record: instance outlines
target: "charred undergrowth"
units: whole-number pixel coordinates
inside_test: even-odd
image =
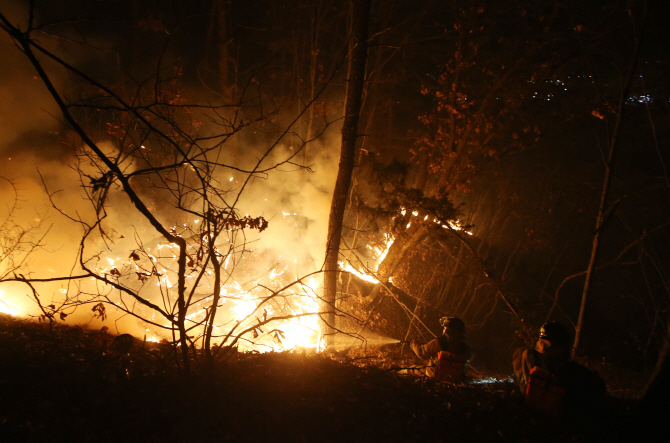
[[[618,426],[635,400],[611,396],[607,409],[581,423],[567,423],[535,415],[524,407],[514,385],[505,374],[485,374],[473,376],[470,383],[462,385],[441,384],[417,377],[399,375],[398,369],[411,362],[399,358],[398,349],[378,347],[359,348],[327,355],[304,352],[257,354],[238,354],[210,373],[196,372],[187,380],[179,378],[168,348],[136,341],[128,354],[115,353],[111,344],[114,337],[103,331],[88,331],[80,328],[60,326],[51,330],[43,323],[0,315],[0,441],[132,442],[199,441],[384,441],[423,442],[456,441],[590,441],[594,438],[616,440]]]

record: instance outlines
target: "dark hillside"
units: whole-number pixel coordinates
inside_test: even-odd
[[[507,374],[474,375],[469,384],[457,386],[397,374],[397,368],[408,363],[397,359],[392,349],[378,348],[330,356],[295,353],[240,354],[209,377],[204,374],[195,374],[190,381],[181,381],[173,370],[168,349],[136,340],[127,357],[115,352],[111,336],[103,331],[87,331],[80,328],[57,327],[51,333],[47,324],[0,315],[0,441],[125,442],[252,441],[333,442],[354,441],[443,442],[480,441],[535,442],[614,441],[622,420],[635,401],[611,396],[605,411],[599,411],[599,417],[583,423],[567,423],[535,415],[523,407]],[[632,386],[619,376],[619,385],[608,379],[620,394]]]

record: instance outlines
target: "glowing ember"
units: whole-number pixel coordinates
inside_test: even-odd
[[[459,231],[463,230],[466,234],[471,235],[473,235],[472,232],[464,230],[460,221],[456,220],[452,221],[451,220],[447,222],[449,226],[448,227],[444,225],[441,227],[446,228],[450,227],[451,229]]]

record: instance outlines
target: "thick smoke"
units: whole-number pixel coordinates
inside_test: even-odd
[[[320,268],[325,255],[327,224],[333,189],[337,172],[337,158],[333,154],[338,152],[330,146],[319,144],[310,146],[311,171],[299,170],[295,167],[283,167],[269,174],[267,179],[255,179],[241,204],[242,211],[253,216],[262,215],[270,221],[268,229],[258,236],[263,248],[273,250],[288,261]],[[290,155],[290,151],[283,147],[272,157],[275,161]],[[304,269],[310,271],[316,269]]]
[[[53,197],[57,200],[66,195],[69,208],[75,211],[81,204],[76,174],[67,166],[69,148],[62,144],[61,116],[56,105],[43,84],[26,58],[3,31],[0,35],[0,57],[3,61],[3,67],[0,71],[0,177],[0,221],[6,227],[17,225],[27,230],[34,225],[32,239],[39,238],[51,224],[60,224],[50,230],[41,252],[32,256],[28,268],[20,270],[25,274],[47,278],[69,272],[77,245],[77,228],[70,223],[65,223],[66,227],[52,209],[42,181],[49,184],[49,192],[62,191]],[[25,285],[3,284],[0,288],[3,303],[0,307],[13,312],[37,314],[36,306],[26,297],[29,292]],[[11,19],[21,16],[18,4],[8,3],[6,9],[3,2],[3,12]],[[58,294],[59,285],[52,285],[47,288],[40,288],[45,295],[46,304],[50,304],[51,294]],[[63,79],[56,74],[52,79],[58,88],[63,84]]]
[[[79,174],[71,167],[76,163],[75,150],[82,143],[63,126],[61,114],[42,82],[24,56],[4,34],[0,38],[0,56],[6,69],[0,69],[0,168],[2,200],[0,215],[25,229],[33,225],[36,238],[45,233],[41,248],[35,251],[23,273],[36,278],[51,278],[79,273],[77,260],[83,229],[79,221],[92,222],[95,212],[84,191]],[[255,217],[264,216],[270,223],[264,232],[249,231],[246,238],[250,252],[246,254],[244,267],[250,275],[263,275],[279,265],[292,279],[321,268],[325,251],[328,215],[337,167],[337,137],[308,145],[310,172],[291,165],[285,165],[249,182],[238,205],[239,212]],[[111,237],[105,241],[98,239],[87,242],[84,255],[91,266],[104,266],[106,258],[125,260],[137,246],[137,235],[145,245],[154,247],[163,240],[148,224],[119,189],[113,188],[108,200],[108,215],[104,223],[105,232]],[[30,300],[28,288],[23,284],[3,283],[0,287],[0,308],[21,314],[39,315],[36,304]],[[94,293],[98,290],[88,279],[80,286],[65,282],[36,285],[46,305],[63,300],[63,292],[81,291]],[[196,222],[186,219],[171,205],[157,199],[151,201],[153,210],[166,225]],[[140,335],[144,327],[128,316],[119,321],[119,314],[110,310],[110,319],[104,323],[116,332],[129,332]],[[271,164],[289,158],[295,148],[280,142],[264,163]],[[70,323],[87,323],[92,321],[91,310],[84,306],[68,317]],[[246,145],[243,153],[253,159],[266,151],[267,145],[260,143],[256,146]],[[72,87],[68,78],[52,70],[52,79],[58,88]],[[115,149],[113,140],[95,140],[107,151]],[[235,176],[233,180],[242,183],[243,177]],[[144,190],[143,195],[149,199],[150,190]],[[222,174],[221,181],[231,180]],[[16,209],[9,214],[16,200]],[[90,326],[100,326],[95,320]]]

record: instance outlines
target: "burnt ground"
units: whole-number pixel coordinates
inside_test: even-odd
[[[626,441],[621,432],[631,428],[630,411],[637,404],[633,397],[636,377],[616,375],[616,371],[601,367],[610,390],[607,403],[588,420],[568,421],[539,416],[525,408],[508,374],[485,374],[497,380],[488,383],[482,374],[475,374],[466,385],[451,385],[399,374],[397,368],[406,364],[386,348],[329,355],[296,353],[238,354],[209,374],[197,373],[185,381],[174,373],[169,346],[150,345],[137,340],[127,356],[113,351],[112,337],[103,331],[87,331],[77,327],[58,327],[50,331],[48,324],[14,318],[0,314],[0,442],[257,442],[274,441],[305,442],[561,442]]]

